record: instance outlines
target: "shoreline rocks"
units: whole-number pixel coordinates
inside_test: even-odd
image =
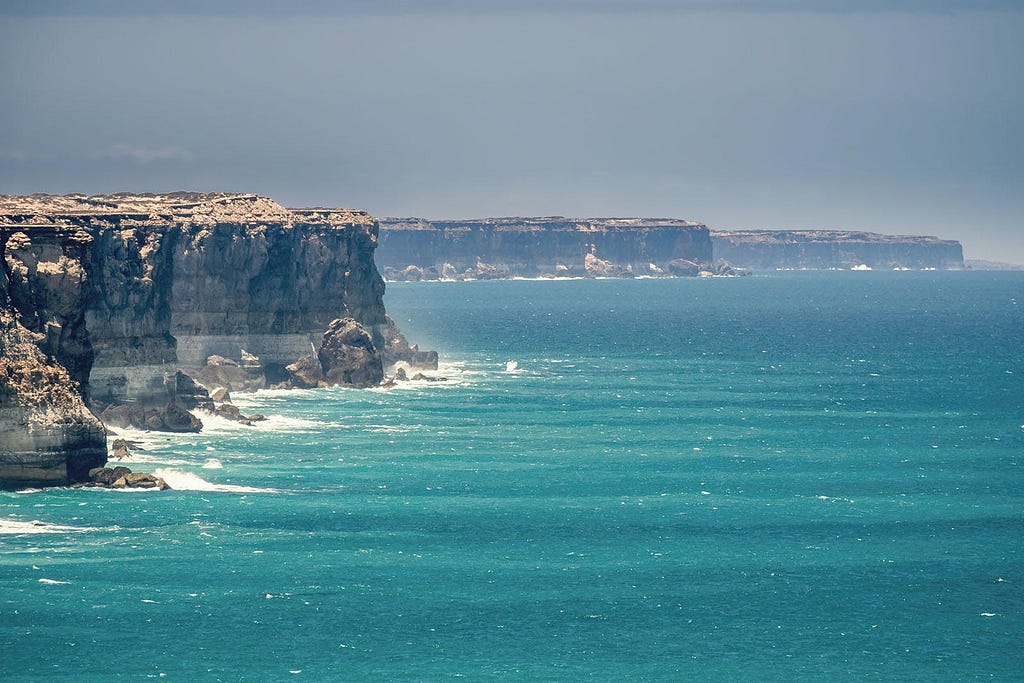
[[[117,466],[113,468],[103,467],[92,468],[88,473],[87,481],[73,483],[71,488],[86,488],[93,487],[117,489],[122,488],[139,488],[146,489],[167,490],[171,488],[163,479],[152,474],[140,472],[136,473],[127,467]]]

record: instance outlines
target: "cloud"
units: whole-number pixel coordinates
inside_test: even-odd
[[[127,160],[143,164],[165,161],[192,162],[196,156],[189,150],[174,146],[152,147],[139,146],[121,143],[114,145],[98,154],[97,157],[105,159]]]

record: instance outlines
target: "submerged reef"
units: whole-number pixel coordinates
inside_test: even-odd
[[[311,355],[321,368],[315,385],[336,383],[364,386],[379,384],[387,367],[399,361],[415,367],[436,368],[437,356],[411,346],[383,310],[384,283],[373,261],[378,232],[377,221],[363,211],[323,208],[289,209],[255,194],[183,193],[152,194],[0,196],[0,487],[86,482],[89,471],[106,463],[106,432],[97,415],[109,426],[197,432],[203,425],[190,411],[215,407],[209,392],[309,385],[308,376],[288,369]]]

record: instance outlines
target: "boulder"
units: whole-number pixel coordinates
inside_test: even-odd
[[[413,381],[441,382],[447,381],[447,377],[435,376],[429,376],[422,373],[418,373],[412,377]]]
[[[263,388],[267,385],[262,366],[255,366],[250,363],[243,367],[236,362],[219,356],[210,356],[207,360],[207,364],[198,370],[190,372],[193,378],[198,382],[207,387],[221,387],[230,392],[251,392]],[[216,361],[211,364],[210,359]]]
[[[129,468],[121,466],[117,466],[111,469],[112,474],[112,478],[115,480],[119,478],[124,477],[132,473],[132,470]]]
[[[164,386],[167,393],[167,400],[180,405],[188,410],[198,409],[207,410],[213,410],[214,403],[205,387],[195,382],[193,378],[179,370],[168,374],[164,376]]]
[[[324,374],[319,360],[316,356],[308,355],[300,358],[293,363],[289,364],[285,368],[288,373],[291,386],[295,388],[314,388],[322,385],[324,381]]]
[[[697,276],[701,270],[701,266],[697,263],[684,259],[673,259],[667,263],[669,273],[676,276]]]
[[[238,421],[242,420],[243,417],[238,407],[231,404],[221,404],[216,407],[213,413],[228,420]]]
[[[197,433],[201,431],[202,425],[201,421],[182,407],[175,403],[168,403],[161,416],[164,430],[172,432],[193,432]]]
[[[228,389],[219,386],[210,393],[210,398],[216,403],[230,402],[231,398]]]
[[[88,477],[90,481],[103,485],[111,485],[116,479],[113,475],[113,469],[106,467],[100,467],[89,470]]]
[[[401,271],[400,278],[406,281],[422,281],[424,273],[422,269],[414,265],[410,265]]]
[[[383,364],[381,355],[368,331],[354,319],[346,317],[332,321],[324,335],[318,357],[325,374],[326,383],[365,387],[379,385],[383,379]]]

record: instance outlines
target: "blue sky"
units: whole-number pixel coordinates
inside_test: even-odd
[[[938,235],[963,241],[968,256],[1024,263],[1024,93],[1024,3],[992,0],[877,1],[743,0],[490,0],[310,2],[8,2],[0,6],[0,192],[85,192],[217,189],[261,192],[289,205],[338,205],[364,208],[376,214],[466,217],[489,215],[638,215],[689,218],[717,228],[835,228]]]

